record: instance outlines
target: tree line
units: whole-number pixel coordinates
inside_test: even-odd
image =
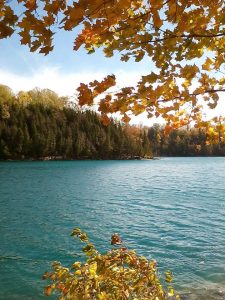
[[[220,137],[220,131],[216,132],[217,134],[217,139],[214,139],[210,142],[208,135],[207,130],[203,128],[186,128],[174,129],[167,133],[166,134],[164,126],[158,124],[154,124],[151,128],[148,129],[148,139],[149,137],[152,153],[156,156],[225,156],[225,145],[224,141]],[[213,129],[216,130],[216,128]]]
[[[163,125],[155,124],[150,128],[138,126],[133,126],[111,119],[107,127],[96,112],[89,110],[82,110],[75,104],[65,97],[60,97],[52,91],[47,89],[42,90],[37,88],[27,92],[21,91],[15,95],[8,86],[0,85],[0,159],[118,159],[123,159],[159,156],[181,156],[214,155],[225,156],[225,143],[218,138],[217,142],[209,143],[206,130],[198,128],[186,129],[188,128],[174,129],[167,133]]]
[[[102,123],[98,114],[90,110],[84,111],[64,97],[60,97],[52,91],[47,89],[41,90],[37,88],[28,92],[19,92],[16,96],[9,87],[1,85],[0,88],[0,159],[59,159],[125,159],[145,156],[151,154],[150,145],[147,134],[143,129],[139,129],[137,135],[132,135],[127,126],[123,126],[121,123],[111,119],[110,123],[106,126]]]

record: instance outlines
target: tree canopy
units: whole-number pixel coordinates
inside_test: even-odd
[[[76,51],[82,46],[90,53],[94,52],[96,48],[101,48],[107,57],[113,56],[115,52],[120,52],[122,62],[133,58],[138,62],[145,58],[149,59],[149,74],[141,77],[139,81],[135,87],[124,87],[118,91],[106,93],[108,89],[116,84],[116,79],[114,75],[109,75],[101,81],[96,80],[88,84],[81,83],[78,89],[78,97],[80,105],[92,105],[97,97],[103,122],[109,122],[109,115],[119,111],[123,116],[123,121],[130,121],[130,114],[137,115],[147,111],[148,117],[161,116],[168,122],[166,130],[170,130],[172,123],[175,128],[188,124],[192,119],[199,126],[209,126],[202,121],[201,110],[202,102],[212,109],[216,107],[220,92],[225,92],[224,61],[225,31],[225,4],[223,0],[212,1],[208,0],[81,0],[74,1],[56,0],[32,0],[26,1],[18,0],[16,1],[1,1],[0,6],[0,38],[5,38],[10,36],[15,32],[21,36],[21,44],[28,45],[31,51],[38,51],[46,55],[54,49],[54,36],[60,30],[71,31],[75,29],[74,51]],[[223,123],[225,133],[224,119],[218,118],[213,121]]]

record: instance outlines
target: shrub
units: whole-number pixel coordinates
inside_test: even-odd
[[[171,285],[172,279],[172,275],[168,270],[165,275],[165,281],[170,285],[164,288],[160,282],[155,261],[150,261],[143,256],[138,256],[134,250],[129,250],[124,244],[118,234],[113,234],[111,240],[112,249],[104,254],[100,254],[95,247],[89,240],[86,234],[76,227],[71,235],[79,238],[81,242],[85,243],[83,250],[87,258],[85,262],[75,261],[70,268],[64,267],[58,262],[53,263],[51,272],[47,272],[43,275],[43,279],[48,279],[52,282],[44,288],[45,295],[49,295],[56,290],[61,300],[67,299],[82,300],[114,300],[154,300],[179,299],[179,296],[175,294]]]

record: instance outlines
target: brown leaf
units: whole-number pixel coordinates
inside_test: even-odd
[[[111,245],[121,245],[122,243],[122,241],[118,233],[114,233],[113,235],[112,233],[111,240]]]

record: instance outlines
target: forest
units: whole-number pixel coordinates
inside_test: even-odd
[[[225,156],[225,143],[220,139],[219,132],[217,140],[210,143],[208,139],[206,130],[199,128],[189,128],[186,126],[166,132],[164,125],[154,124],[151,128],[135,125],[130,125],[111,118],[110,123],[106,125],[102,122],[101,117],[97,112],[89,109],[82,109],[77,105],[66,97],[60,97],[54,92],[48,89],[41,90],[37,88],[27,92],[21,91],[15,95],[8,86],[0,85],[0,159],[103,159],[122,159],[151,158],[154,156],[207,156],[211,155],[220,156]]]
[[[119,122],[112,120],[107,126],[103,125],[98,114],[90,110],[81,110],[73,103],[69,102],[67,98],[63,97],[59,97],[56,93],[47,89],[42,90],[37,89],[27,92],[20,92],[16,95],[13,94],[10,88],[2,85],[0,88],[0,159],[90,159],[125,159],[142,156],[150,155],[150,147],[146,132],[142,129],[138,130],[138,135],[135,136],[130,133],[129,126],[125,127]]]

